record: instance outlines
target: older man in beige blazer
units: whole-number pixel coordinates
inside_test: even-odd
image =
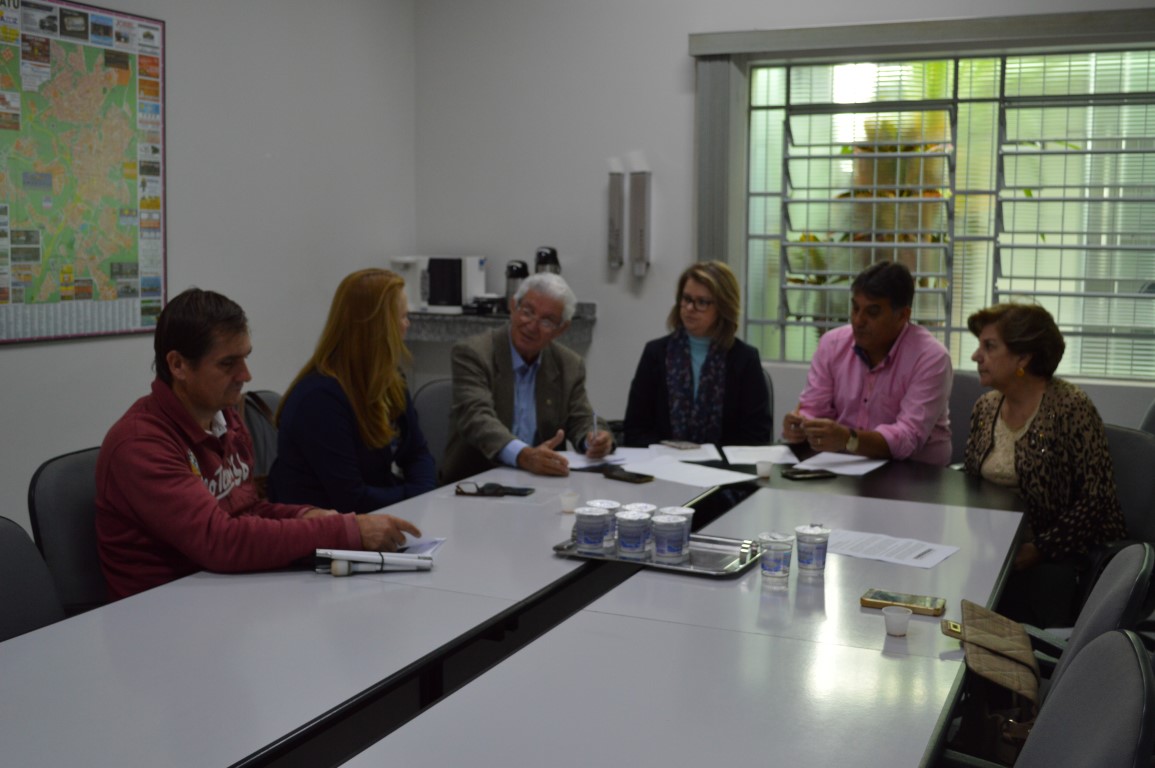
[[[601,458],[613,450],[614,442],[603,421],[597,423],[586,393],[584,363],[578,354],[556,342],[570,324],[577,303],[573,292],[560,276],[544,272],[528,278],[510,301],[510,325],[466,339],[456,344],[452,352],[453,394],[451,432],[440,474],[441,483],[450,483],[502,464],[545,475],[567,475],[569,470],[567,459],[556,451],[568,438],[575,448],[592,458]]]

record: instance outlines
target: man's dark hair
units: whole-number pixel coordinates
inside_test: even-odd
[[[913,278],[908,268],[901,263],[885,261],[880,261],[867,268],[856,277],[852,285],[852,293],[860,293],[866,296],[877,299],[884,298],[889,300],[892,309],[901,309],[912,305],[915,287]]]
[[[175,351],[195,365],[210,351],[217,336],[228,338],[248,331],[247,317],[240,306],[221,294],[191,287],[170,300],[158,317],[154,336],[155,368],[157,376],[170,387],[174,381],[166,359],[169,351]]]

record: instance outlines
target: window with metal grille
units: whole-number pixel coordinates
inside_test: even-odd
[[[899,59],[885,57],[763,64],[754,56],[726,59],[742,71],[744,162],[740,174],[745,188],[732,201],[744,200],[744,228],[730,255],[744,260],[746,311],[745,338],[770,359],[809,361],[822,331],[848,321],[850,281],[868,264],[884,259],[906,263],[917,279],[914,320],[932,329],[951,351],[956,367],[968,367],[975,343],[966,326],[967,316],[986,305],[1007,301],[1037,302],[1052,312],[1068,344],[1059,374],[1119,378],[1155,377],[1155,52],[1113,48]]]

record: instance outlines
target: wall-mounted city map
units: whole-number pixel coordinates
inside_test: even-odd
[[[0,0],[0,343],[149,331],[161,309],[165,291],[164,22],[73,3]]]

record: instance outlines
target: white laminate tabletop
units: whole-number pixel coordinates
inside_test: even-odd
[[[512,601],[402,586],[359,577],[339,578],[299,571],[228,576],[200,573],[0,644],[0,763],[10,766],[109,766],[121,767],[228,766],[287,734],[510,606]]]
[[[955,507],[761,487],[758,491],[705,529],[707,533],[734,538],[755,538],[763,530],[793,531],[794,526],[818,521],[832,528],[871,532],[958,546],[960,550],[931,570],[831,554],[820,578],[807,578],[795,563],[785,589],[762,577],[757,564],[737,579],[714,579],[648,570],[637,574],[588,606],[594,611],[856,647],[912,656],[961,658],[958,641],[941,634],[938,618],[913,616],[907,637],[900,640],[886,637],[880,610],[860,607],[859,598],[869,587],[947,598],[947,616],[959,617],[963,597],[984,605],[991,598],[998,576],[1010,553],[1022,515],[1017,512]]]
[[[933,734],[938,714],[961,666],[959,661],[893,655],[889,652],[583,611],[346,763],[351,768],[403,765],[410,768],[468,765],[474,768],[547,765],[562,768],[603,764],[641,768],[675,766],[853,765],[860,768],[919,766]]]
[[[495,469],[476,479],[536,488],[529,497],[458,498],[450,485],[384,510],[417,523],[426,535],[446,538],[432,571],[371,574],[340,578],[300,570],[227,575],[202,572],[0,644],[0,765],[168,766],[229,765],[254,753],[537,593],[585,562],[555,556],[551,547],[569,537],[573,517],[560,511],[559,493],[569,487],[588,497],[678,505],[698,495],[696,489],[673,483],[626,484],[589,473],[576,473],[569,478],[545,478],[510,469]]]
[[[564,489],[574,489],[582,500],[611,498],[624,504],[643,501],[662,506],[683,504],[701,493],[690,486],[657,480],[639,485],[609,480],[596,473],[574,472],[567,478],[539,477],[519,470],[498,468],[483,473],[470,480],[535,488],[530,496],[480,497],[457,497],[451,484],[382,510],[415,523],[425,536],[447,538],[436,557],[433,571],[357,575],[377,578],[396,584],[402,584],[519,600],[524,599],[582,565],[586,561],[555,556],[552,547],[570,538],[574,516],[562,513],[559,497]]]

